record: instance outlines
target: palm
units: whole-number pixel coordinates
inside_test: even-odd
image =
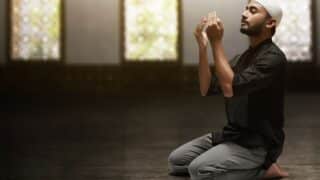
[[[206,47],[208,44],[208,37],[206,33],[204,32],[201,33],[202,38],[201,36],[201,41],[202,45]]]
[[[209,40],[208,42],[208,37],[206,33],[206,32],[203,31],[203,25],[198,25],[198,26],[194,34],[199,46],[204,48],[207,47]]]

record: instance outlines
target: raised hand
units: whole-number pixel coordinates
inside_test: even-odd
[[[222,22],[220,18],[218,17],[217,16],[215,12],[212,13],[208,15],[209,19],[208,18],[209,23],[208,23],[209,25],[206,31],[208,38],[211,44],[215,43],[213,42],[221,41],[223,37],[224,31],[224,27]]]
[[[197,26],[194,32],[194,35],[197,41],[199,48],[204,49],[206,49],[208,45],[208,38],[206,32],[204,31],[206,27],[207,23],[207,17],[203,17],[200,22]]]

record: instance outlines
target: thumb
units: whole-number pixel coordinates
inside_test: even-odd
[[[217,23],[219,27],[223,29],[224,27],[224,26],[220,18],[217,18]]]

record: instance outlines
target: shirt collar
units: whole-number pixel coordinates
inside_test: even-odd
[[[268,43],[272,43],[272,39],[271,38],[267,38],[269,39],[266,39],[259,44],[255,47],[253,47],[249,46],[249,50],[252,51],[250,50],[255,50],[259,49],[259,48],[264,46],[265,45],[270,44]]]

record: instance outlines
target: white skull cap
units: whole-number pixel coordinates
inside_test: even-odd
[[[282,9],[279,3],[280,0],[254,0],[263,6],[267,11],[272,18],[276,20],[276,25],[277,27],[280,23],[283,15]]]

